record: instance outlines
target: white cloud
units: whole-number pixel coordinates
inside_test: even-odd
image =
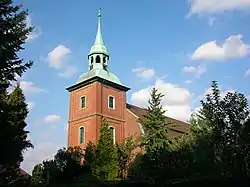
[[[67,62],[68,55],[72,53],[70,49],[71,48],[68,48],[63,45],[58,45],[58,46],[54,48],[51,52],[48,53],[47,57],[48,63],[49,61],[49,66],[61,71],[57,75],[63,78],[69,78],[73,76],[76,72],[77,70],[75,66],[73,65],[68,65]]]
[[[247,98],[250,102],[250,95],[248,95]]]
[[[218,61],[222,61],[237,58],[244,57],[249,54],[250,54],[250,45],[248,44],[244,44],[242,40],[242,35],[233,35],[226,39],[224,43],[222,45],[218,45],[216,41],[211,41],[204,44],[203,44],[194,51],[191,58],[193,60],[205,60]]]
[[[35,103],[33,102],[27,102],[29,111],[33,109],[35,107]]]
[[[61,77],[65,78],[69,78],[73,76],[76,72],[76,67],[72,66],[71,66],[67,68],[66,69],[64,72],[60,72],[58,75]]]
[[[51,136],[51,132],[47,131],[44,131],[40,133],[40,137],[45,139],[46,138],[52,137]]]
[[[189,100],[191,96],[190,92],[186,89],[174,84],[169,83],[162,80],[158,79],[155,84],[154,86],[159,90],[159,92],[165,95],[162,101],[163,108],[167,110],[166,115],[170,117],[176,118],[181,120],[186,121],[189,119],[191,112],[191,108],[189,104]],[[150,87],[142,89],[138,91],[133,93],[131,97],[131,102],[136,105],[143,107],[149,106],[148,105],[148,100],[150,97],[150,92],[152,88],[152,86],[150,86]]]
[[[246,71],[245,76],[250,76],[250,68]]]
[[[27,42],[37,39],[42,33],[41,29],[40,29],[37,27],[35,27],[33,31],[29,34],[27,39],[26,40]],[[31,15],[28,15],[26,18],[26,23],[27,27],[34,27],[34,25],[32,23],[32,19]]]
[[[206,70],[207,69],[203,66],[193,67],[195,66],[185,66],[183,69],[184,72],[187,73],[192,73],[198,76],[199,76],[205,72]]]
[[[237,91],[234,89],[223,89],[223,87],[221,86],[219,86],[220,93],[220,97],[223,98],[228,94],[226,93],[233,93]],[[204,93],[200,95],[197,97],[197,100],[206,100],[206,95],[211,94],[212,94],[212,87],[210,87],[204,90],[206,91],[202,92]]]
[[[21,164],[21,168],[30,173],[30,175],[32,171],[34,166],[39,163],[40,163],[44,160],[52,159],[53,157],[62,146],[63,145],[57,145],[50,142],[40,142],[42,143],[35,144],[34,147],[35,147],[34,149],[30,149],[25,152],[24,153],[24,160]]]
[[[156,73],[154,69],[152,68],[146,68],[140,67],[142,68],[138,68],[132,69],[132,72],[136,73],[136,76],[143,79],[149,79],[153,77],[153,75],[154,77]]]
[[[188,0],[190,5],[190,14],[201,13],[212,13],[230,11],[243,9],[250,8],[250,0]]]
[[[45,92],[47,91],[35,85],[34,84],[33,82],[29,81],[20,81],[20,87],[23,89],[24,93],[38,93]]]
[[[63,62],[64,58],[68,56],[71,52],[71,50],[63,45],[58,45],[57,47],[52,50],[52,51],[48,53],[48,58],[49,66],[51,67],[55,67],[53,68],[59,69],[63,67]]]
[[[192,82],[192,80],[186,80],[185,83],[187,84],[191,84]]]
[[[52,123],[56,122],[60,120],[60,116],[58,115],[52,114],[50,115],[49,115],[45,117],[44,118],[44,122],[47,123]]]

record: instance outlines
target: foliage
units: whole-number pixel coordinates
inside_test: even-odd
[[[36,174],[32,176],[32,181],[36,181],[36,185],[38,180],[42,182],[40,183],[53,184],[69,184],[73,182],[79,175],[83,173],[84,169],[84,168],[81,164],[81,162],[83,158],[83,154],[82,150],[78,147],[71,148],[71,147],[66,150],[65,148],[59,149],[56,155],[55,155],[53,160],[47,160],[42,162],[44,163],[35,166],[32,173]]]
[[[34,147],[33,146],[28,139],[27,141],[27,136],[29,132],[25,130],[27,125],[25,120],[28,114],[28,110],[24,95],[22,90],[18,84],[10,94],[5,93],[0,94],[1,103],[3,107],[3,111],[0,111],[0,122],[1,126],[0,137],[0,145],[2,152],[0,155],[0,173],[1,179],[4,183],[8,183],[12,181],[14,176],[16,179],[16,174],[20,164],[23,160],[23,154],[22,156],[23,151],[30,147]]]
[[[165,180],[166,176],[165,172],[169,170],[170,163],[168,159],[171,153],[171,141],[168,136],[168,131],[172,124],[166,121],[165,111],[162,106],[161,103],[163,96],[156,88],[153,88],[151,92],[151,96],[149,100],[148,113],[144,116],[146,120],[140,121],[145,129],[145,133],[142,138],[142,144],[145,148],[146,152],[143,156],[137,157],[137,163],[133,170],[137,172],[137,174],[131,174],[138,176],[144,180],[149,180],[155,184],[162,180]]]
[[[223,176],[241,176],[245,163],[243,163],[244,157],[241,153],[242,152],[240,147],[243,146],[241,139],[242,132],[245,123],[249,118],[249,112],[248,103],[246,98],[243,94],[235,92],[233,93],[227,93],[225,97],[222,98],[217,82],[214,81],[212,84],[212,93],[206,96],[206,101],[201,101],[201,109],[197,117],[196,125],[196,129],[200,128],[204,131],[206,129],[204,134],[207,136],[207,143],[206,147],[211,154],[208,156],[212,159],[210,165],[211,169],[212,165],[216,172],[217,171]],[[204,145],[202,145],[203,149],[204,151]]]
[[[161,101],[163,96],[160,92],[159,94],[157,88],[153,88],[151,92],[151,97],[149,101],[148,112],[144,117],[146,118],[145,120],[141,121],[141,123],[145,129],[145,135],[143,138],[143,144],[146,148],[146,152],[149,154],[152,152],[154,156],[156,150],[163,149],[168,149],[170,141],[169,142],[168,133],[167,135],[170,124],[166,122],[166,118],[164,115],[166,111],[162,108]]]
[[[7,184],[16,181],[19,166],[22,159],[22,152],[33,145],[28,141],[26,139],[28,132],[23,129],[26,127],[25,119],[28,113],[27,106],[25,102],[25,99],[19,85],[14,90],[11,94],[6,93],[11,81],[15,80],[15,75],[21,76],[27,69],[31,67],[32,61],[24,62],[24,60],[18,57],[19,53],[24,49],[22,45],[24,44],[29,34],[33,29],[32,27],[28,27],[25,21],[28,14],[28,10],[22,10],[20,6],[13,5],[12,0],[0,0],[0,44],[1,48],[0,53],[0,122],[1,126],[0,137],[0,144],[2,152],[0,155],[0,184]]]
[[[126,177],[127,175],[128,170],[131,163],[132,159],[134,156],[135,155],[131,152],[135,149],[136,146],[132,138],[133,137],[129,137],[125,139],[119,144],[117,144],[118,159],[119,167],[119,177],[122,178]]]
[[[93,143],[88,143],[85,153],[85,165],[91,166],[92,173],[87,170],[85,172],[81,170],[73,181],[71,186],[127,186],[153,183],[154,186],[161,186],[178,181],[181,185],[188,181],[186,184],[198,183],[202,184],[206,181],[220,181],[228,177],[233,177],[237,178],[250,176],[250,124],[248,103],[244,95],[239,93],[228,93],[222,98],[217,82],[212,82],[212,93],[207,95],[205,100],[201,101],[201,107],[199,112],[193,114],[190,121],[190,131],[188,135],[177,138],[173,144],[167,136],[167,132],[171,124],[166,123],[164,113],[161,104],[162,95],[157,93],[156,89],[152,90],[149,105],[149,113],[145,116],[146,120],[141,122],[145,128],[145,133],[142,138],[142,144],[145,148],[146,152],[135,156],[133,153],[135,146],[131,136],[120,144],[115,146],[113,143],[110,130],[107,121],[103,123],[100,130],[100,138],[96,147]],[[50,177],[46,177],[51,180],[62,180],[66,176],[57,174],[65,170],[65,156],[59,156],[59,161],[51,163],[52,167],[42,166],[45,168],[50,168]],[[117,182],[117,176],[124,179],[123,182]],[[75,168],[78,166],[71,165]],[[127,175],[129,180],[126,180]]]
[[[32,170],[32,175],[31,182],[32,186],[36,186],[40,184],[45,184],[45,179],[43,175],[44,175],[43,170],[44,169],[42,164],[40,163],[36,165],[35,164],[33,171]]]
[[[54,161],[55,165],[59,172],[58,175],[59,180],[60,178],[61,183],[69,183],[71,182],[80,174],[82,167],[81,163],[83,159],[83,152],[80,147],[75,147],[73,148],[71,147],[66,150],[65,148],[59,150],[56,155],[55,154]]]
[[[87,164],[90,168],[92,165],[95,157],[96,151],[96,146],[91,142],[89,142],[86,147],[85,154],[84,153],[85,164]]]
[[[6,89],[11,81],[15,80],[15,75],[21,76],[26,70],[32,66],[32,61],[25,62],[20,58],[18,57],[18,53],[25,49],[22,46],[26,41],[28,37],[29,33],[31,33],[34,27],[27,27],[26,18],[28,15],[28,10],[21,10],[22,6],[18,6],[12,5],[12,0],[0,0],[0,28],[1,26],[0,33],[0,39],[1,37],[0,43],[1,47],[0,56],[0,79],[1,87],[2,89],[4,84]]]
[[[97,144],[96,153],[93,164],[92,169],[93,174],[102,180],[108,180],[108,181],[116,179],[118,176],[119,167],[118,163],[118,159],[117,150],[113,142],[112,138],[111,131],[107,122],[105,121],[104,121],[101,126],[100,131],[100,138]]]

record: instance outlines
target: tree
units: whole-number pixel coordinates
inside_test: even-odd
[[[118,164],[118,159],[117,150],[113,142],[112,137],[111,131],[107,122],[105,121],[104,121],[101,126],[100,131],[100,138],[97,144],[96,153],[93,163],[92,170],[93,174],[102,180],[108,180],[108,181],[116,179],[118,176],[119,167]]]
[[[0,111],[3,118],[0,118],[1,122],[0,141],[0,145],[2,152],[0,155],[0,167],[1,165],[0,172],[1,176],[5,176],[6,181],[7,183],[11,182],[11,176],[15,176],[17,172],[16,172],[20,164],[23,160],[23,156],[22,154],[24,150],[33,146],[27,138],[28,133],[25,129],[27,125],[25,120],[28,114],[28,110],[27,105],[25,101],[25,97],[21,88],[19,84],[18,84],[10,94],[5,93],[1,94],[1,100],[4,111]]]
[[[242,152],[244,145],[243,141],[241,141],[242,134],[244,134],[244,125],[249,118],[249,113],[250,113],[247,100],[243,94],[235,92],[233,93],[227,93],[225,97],[221,97],[221,94],[217,82],[213,81],[212,84],[212,93],[207,95],[205,101],[201,101],[201,108],[197,115],[193,125],[193,131],[197,135],[196,145],[196,149],[200,148],[200,151],[205,149],[210,151],[205,154],[210,154],[205,158],[211,158],[206,161],[210,160],[210,164],[206,169],[207,172],[210,168],[211,173],[218,175],[225,176],[242,176],[244,172],[244,165],[243,161],[245,156]],[[202,136],[207,138],[201,139]],[[217,173],[213,172],[216,171]]]
[[[89,142],[86,147],[85,154],[84,153],[85,164],[89,165],[87,166],[91,168],[95,157],[96,151],[96,146],[91,142]]]
[[[23,131],[26,125],[25,120],[28,112],[24,97],[18,85],[11,95],[7,94],[7,89],[10,84],[15,78],[16,75],[21,76],[27,69],[31,67],[32,63],[31,61],[26,62],[22,59],[18,57],[19,53],[24,50],[23,46],[29,34],[33,29],[32,27],[28,27],[25,21],[28,14],[28,10],[21,10],[21,6],[16,6],[12,5],[12,0],[1,0],[0,3],[0,50],[0,122],[1,126],[0,137],[0,146],[3,154],[0,155],[0,179],[1,183],[5,184],[9,183],[15,179],[18,168],[22,159],[22,152],[27,148],[33,146],[26,139],[28,131]]]
[[[15,75],[21,76],[26,70],[32,66],[32,61],[25,62],[20,57],[19,59],[18,54],[24,49],[22,45],[23,45],[28,37],[29,33],[31,33],[34,27],[27,27],[26,18],[28,14],[28,10],[21,10],[21,6],[16,6],[12,5],[12,0],[1,0],[0,3],[0,39],[1,37],[0,44],[1,47],[0,52],[0,88],[4,88],[6,89],[9,85],[11,81],[15,80]]]
[[[140,122],[145,129],[145,133],[142,137],[142,145],[145,149],[147,153],[140,157],[139,157],[134,170],[139,173],[140,177],[150,181],[154,183],[155,185],[164,182],[166,179],[166,172],[169,172],[169,168],[171,165],[170,160],[166,159],[170,157],[171,151],[171,146],[170,148],[171,141],[168,136],[168,130],[172,127],[172,123],[166,121],[165,111],[162,106],[161,103],[163,96],[156,88],[153,88],[151,92],[149,101],[148,112]]]
[[[83,159],[83,152],[81,148],[79,147],[69,147],[68,149],[64,148],[60,149],[54,157],[53,164],[51,164],[52,166],[50,170],[47,171],[51,172],[48,174],[52,179],[51,183],[62,184],[69,184],[74,181],[77,176],[81,173],[82,167],[81,163]]]
[[[250,147],[250,119],[248,119],[244,125],[242,129],[240,141],[240,145],[241,154],[244,159],[243,171],[243,176],[247,176],[250,177],[250,151],[249,153]]]
[[[151,152],[155,154],[154,152],[160,149],[164,149],[168,147],[169,147],[170,142],[168,136],[168,130],[170,126],[170,123],[166,122],[166,116],[164,116],[165,112],[166,112],[163,108],[161,104],[162,99],[164,95],[163,96],[160,92],[159,94],[157,88],[153,88],[151,92],[151,97],[149,101],[148,112],[144,117],[146,118],[146,119],[142,121],[141,119],[141,123],[145,128],[145,136],[143,136],[143,144],[145,147],[148,154]]]
[[[42,162],[42,163],[35,166],[32,173],[32,184],[34,185],[38,184],[57,185],[66,184],[68,185],[74,182],[77,177],[87,171],[87,172],[90,170],[85,170],[82,164],[83,157],[83,153],[81,148],[79,147],[71,147],[67,149],[65,148],[59,149],[58,151],[52,160],[46,160]]]
[[[33,170],[32,173],[31,184],[34,186],[38,186],[40,184],[45,184],[44,171],[43,165],[40,162],[39,164],[35,165]]]
[[[133,137],[129,137],[125,139],[124,139],[121,144],[117,144],[118,155],[119,171],[119,177],[123,178],[127,176],[128,172],[129,166],[131,163],[132,159],[134,156],[135,155],[131,152],[135,149],[136,146],[132,138]]]

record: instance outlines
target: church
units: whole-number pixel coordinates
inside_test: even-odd
[[[112,133],[114,143],[119,143],[127,137],[131,136],[135,139],[144,134],[144,128],[139,121],[139,119],[143,120],[147,110],[127,103],[126,100],[126,92],[130,90],[130,88],[123,84],[115,74],[110,71],[109,64],[110,57],[107,49],[104,43],[101,31],[101,13],[99,10],[98,17],[98,21],[97,32],[94,44],[93,44],[88,55],[88,71],[79,77],[75,84],[67,88],[70,94],[68,129],[68,147],[80,146],[81,148],[85,148],[88,142],[90,141],[96,144],[99,138],[101,124],[104,118],[105,118],[108,123]],[[174,123],[174,127],[169,132],[169,136],[179,136],[185,134],[189,128],[189,124],[172,118],[166,117],[167,121]]]

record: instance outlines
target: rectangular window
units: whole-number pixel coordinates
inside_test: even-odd
[[[109,96],[108,105],[109,108],[114,109],[115,107],[115,98],[113,96]]]
[[[84,143],[84,127],[80,127],[79,132],[79,140],[80,144]]]
[[[85,108],[86,106],[86,97],[84,96],[82,97],[81,98],[81,108]]]

